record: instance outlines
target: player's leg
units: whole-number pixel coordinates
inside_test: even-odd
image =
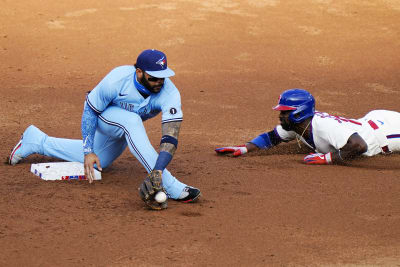
[[[107,134],[116,138],[124,136],[131,152],[145,168],[147,172],[150,172],[153,168],[158,157],[158,154],[151,144],[146,133],[143,123],[139,115],[122,109],[117,107],[108,107],[100,116],[98,125],[99,131]],[[184,191],[190,189],[190,187],[176,179],[166,168],[163,173],[163,185],[170,197],[174,199],[177,199],[188,194],[189,193]]]
[[[393,152],[399,152],[400,150],[400,114],[399,112],[383,110],[378,113],[380,114],[382,113],[384,117],[384,128],[387,138],[389,142],[389,149]]]
[[[26,129],[17,145],[13,149],[9,158],[9,163],[13,165],[17,164],[21,160],[32,154],[39,154],[73,162],[79,162],[83,163],[84,158],[83,153],[83,145],[82,140],[76,139],[72,139],[58,138],[49,136],[36,127],[32,125]],[[124,137],[118,138],[112,138],[100,132],[96,131],[94,142],[94,152],[98,155],[101,164],[104,169],[108,166],[123,152],[127,145]]]
[[[107,133],[104,133],[104,126],[102,127],[97,127],[97,129],[94,140],[94,147],[93,149],[95,154],[99,157],[102,168],[106,168],[116,159],[120,156],[127,147],[127,143],[124,137],[116,136],[111,136]],[[103,123],[99,118],[99,124]]]
[[[383,130],[387,138],[389,145],[389,150],[393,152],[400,152],[400,113],[398,112],[386,110],[375,110],[368,113],[365,117],[372,119],[377,122],[378,126]]]
[[[22,159],[27,157],[32,154],[39,154],[53,157],[63,159],[69,161],[83,161],[83,156],[82,141],[80,140],[57,138],[51,137],[46,134],[36,127],[31,124],[24,132],[20,140],[14,148],[11,153],[9,157],[9,163],[13,165],[17,164]]]

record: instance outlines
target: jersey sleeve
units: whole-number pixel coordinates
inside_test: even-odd
[[[277,125],[274,130],[276,134],[280,137],[283,142],[288,142],[295,139],[296,135],[297,134],[293,131],[287,131],[283,129],[281,125]]]
[[[97,125],[98,114],[92,109],[88,106],[87,101],[84,106],[84,110],[82,116],[81,127],[83,142],[83,150],[85,155],[93,152],[94,137]]]
[[[109,77],[111,74],[110,72],[87,96],[86,101],[87,103],[95,112],[100,113],[105,110],[106,107],[117,97],[118,93],[117,86],[114,85],[116,84],[111,83]]]
[[[313,126],[314,135],[317,135],[319,139],[321,139],[328,143],[337,150],[341,149],[341,148],[347,144],[348,140],[352,134],[356,133],[357,131],[351,128],[346,126],[347,122],[336,119],[328,118],[320,118],[317,123],[319,124]]]
[[[181,107],[181,99],[180,94],[177,88],[171,83],[169,86],[173,87],[171,89],[163,95],[163,99],[161,102],[162,119],[162,123],[166,123],[170,122],[181,121],[183,120],[183,113]]]

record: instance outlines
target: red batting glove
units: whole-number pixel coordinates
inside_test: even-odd
[[[316,153],[307,155],[304,159],[304,162],[307,164],[332,164],[332,159],[331,152],[330,152],[326,154],[318,153]]]
[[[236,157],[239,156],[240,156],[248,152],[248,151],[245,145],[239,145],[241,146],[236,146],[226,147],[216,148],[215,151],[216,152],[219,154],[231,154]]]

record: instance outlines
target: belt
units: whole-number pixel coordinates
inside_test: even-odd
[[[372,120],[368,120],[367,122],[374,131],[375,136],[377,139],[378,143],[381,148],[383,153],[386,154],[391,153],[388,146],[389,145],[388,140],[382,129],[373,121]]]

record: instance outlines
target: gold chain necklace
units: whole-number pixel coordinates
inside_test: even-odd
[[[305,132],[308,128],[312,120],[311,119],[303,131],[300,137],[299,137],[297,133],[296,135],[296,140],[299,147],[300,148],[301,148],[301,144],[300,143],[301,139],[303,136]]]

